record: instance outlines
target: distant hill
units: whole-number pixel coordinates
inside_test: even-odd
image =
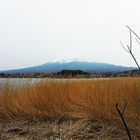
[[[0,73],[10,74],[21,73],[54,73],[59,72],[63,70],[80,70],[86,72],[92,73],[103,72],[120,72],[127,71],[135,69],[131,67],[118,66],[110,64],[102,63],[89,62],[81,61],[72,61],[70,62],[63,62],[59,63],[61,62],[48,63],[32,67],[25,68],[21,69],[10,70],[0,71]]]

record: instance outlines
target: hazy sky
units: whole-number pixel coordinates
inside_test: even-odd
[[[92,61],[112,63],[113,64],[122,65],[135,66],[135,64],[131,58],[122,48],[120,44],[119,39],[121,39],[126,45],[129,40],[129,33],[125,25],[128,25],[140,35],[140,0],[0,0],[0,69],[10,69],[19,68],[41,64],[52,61],[70,59],[83,59]],[[135,56],[139,56],[140,52],[140,47],[135,42],[134,47]]]

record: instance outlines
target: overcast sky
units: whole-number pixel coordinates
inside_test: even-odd
[[[110,63],[118,65],[135,66],[135,64],[129,55],[122,48],[119,41],[120,38],[126,45],[129,41],[129,32],[125,26],[128,25],[140,35],[140,0],[0,0],[0,70],[9,69],[20,68],[37,65],[52,61],[71,59],[82,59],[97,62],[103,62]],[[140,47],[134,42],[134,51],[140,62]]]

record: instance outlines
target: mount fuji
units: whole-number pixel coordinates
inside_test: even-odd
[[[47,63],[40,65],[31,67],[19,69],[10,70],[0,71],[0,73],[10,74],[21,73],[53,73],[58,72],[64,70],[80,70],[86,72],[92,73],[103,72],[120,72],[127,71],[135,69],[136,68],[132,67],[119,66],[111,64],[95,62],[90,62],[82,60],[62,60],[64,61],[52,62]]]

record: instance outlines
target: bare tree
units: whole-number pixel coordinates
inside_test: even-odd
[[[140,43],[140,38],[137,34],[137,33],[132,30],[129,26],[125,26],[129,29],[129,45],[124,46],[122,42],[120,41],[121,44],[123,48],[126,52],[130,54],[137,66],[140,71],[140,65],[137,60],[133,52],[133,40],[132,35],[136,36],[135,37],[135,39],[138,43],[139,45]],[[118,105],[117,101],[116,104],[116,109],[122,121],[128,136],[129,140],[132,140],[130,132],[125,119],[124,117],[124,113],[127,106],[126,102],[122,110],[120,108]]]
[[[132,35],[134,35],[137,42],[140,44],[140,38],[137,34],[137,33],[132,30],[129,26],[125,26],[129,29],[129,45],[124,46],[122,42],[120,41],[121,44],[123,48],[126,52],[130,54],[137,66],[140,71],[140,65],[137,60],[133,52],[133,40]]]

